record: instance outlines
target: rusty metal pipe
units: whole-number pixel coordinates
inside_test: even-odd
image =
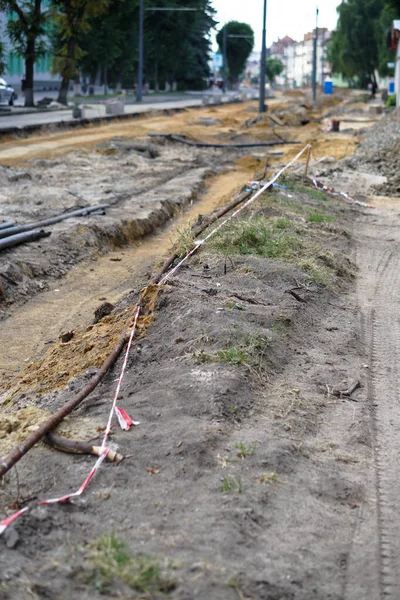
[[[10,454],[5,457],[0,458],[0,479],[37,443],[49,432],[53,429],[69,414],[91,393],[102,380],[121,354],[126,342],[126,329],[125,327],[123,333],[113,350],[95,376],[85,387],[35,431],[30,434],[21,444],[13,449]]]

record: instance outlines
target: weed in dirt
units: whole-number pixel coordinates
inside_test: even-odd
[[[239,366],[240,364],[259,373],[266,370],[267,363],[266,352],[268,347],[270,346],[271,340],[259,334],[254,334],[246,337],[241,345],[233,345],[220,350],[215,353],[210,353],[203,350],[199,350],[193,353],[193,358],[196,364],[204,364],[210,362],[217,362]],[[237,339],[237,331],[235,336]]]
[[[277,483],[279,479],[278,473],[274,472],[268,472],[266,473],[262,473],[258,478],[259,483],[266,484]]]
[[[236,478],[230,475],[222,478],[222,483],[218,488],[220,492],[227,493],[243,493],[245,490],[241,478]]]
[[[308,274],[311,280],[316,283],[328,286],[332,279],[331,275],[327,269],[319,265],[313,257],[301,259],[298,263],[299,268],[300,268]]]
[[[312,212],[310,212],[307,217],[307,221],[310,223],[326,223],[331,222],[336,220],[336,217],[323,213],[316,211]]]
[[[240,303],[228,300],[226,303],[227,307],[231,309],[235,309],[245,311],[246,309],[246,307]]]
[[[177,237],[175,245],[176,254],[181,258],[185,256],[193,248],[194,244],[194,238],[192,230],[189,223],[186,228],[177,228],[176,233]]]
[[[96,590],[102,593],[107,593],[111,588],[115,579],[119,579],[134,590],[140,593],[147,594],[154,592],[167,592],[173,590],[173,583],[162,576],[158,562],[150,557],[142,555],[135,558],[131,557],[124,541],[112,534],[98,537],[89,545],[86,561],[88,572],[88,580]]]
[[[234,444],[237,451],[236,455],[243,460],[245,457],[253,455],[257,447],[253,446],[246,446],[243,442],[239,442]]]
[[[216,356],[219,362],[226,363],[234,364],[235,365],[239,365],[243,364],[247,361],[248,357],[247,353],[242,349],[236,346],[232,346],[232,347],[218,351]]]
[[[195,351],[193,354],[193,358],[196,364],[204,364],[206,363],[215,361],[215,355],[208,353],[203,350],[198,350],[200,351]]]

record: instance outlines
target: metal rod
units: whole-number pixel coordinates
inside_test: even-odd
[[[266,26],[267,4],[267,0],[264,0],[263,19],[262,45],[261,57],[260,74],[260,88],[259,109],[259,113],[263,113],[266,112],[265,99],[266,68]]]
[[[144,0],[140,0],[139,9],[139,52],[138,75],[137,87],[136,102],[142,102],[143,94],[143,65],[144,43]]]

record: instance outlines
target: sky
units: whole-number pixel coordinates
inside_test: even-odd
[[[306,33],[313,30],[315,26],[317,0],[267,0],[267,46],[278,39],[287,35],[299,42]],[[250,24],[255,32],[255,45],[254,50],[261,50],[262,38],[262,28],[263,0],[211,0],[217,12],[216,19],[222,24],[227,20],[236,20]],[[334,30],[337,20],[336,8],[342,0],[319,0],[319,26]]]

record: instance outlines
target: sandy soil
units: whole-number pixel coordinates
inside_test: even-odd
[[[397,405],[393,401],[397,388],[396,270],[397,266],[396,199],[371,198],[373,184],[370,173],[355,173],[337,160],[352,152],[358,138],[351,133],[329,134],[313,122],[292,127],[300,141],[314,138],[312,172],[329,185],[375,203],[376,209],[357,207],[312,190],[303,178],[285,179],[286,188],[277,188],[256,204],[240,226],[265,223],[277,233],[268,256],[247,250],[255,241],[249,236],[242,252],[226,250],[237,239],[234,226],[222,251],[218,243],[201,252],[160,291],[154,313],[133,348],[120,403],[141,424],[129,433],[113,427],[112,441],[123,454],[133,455],[118,466],[104,465],[85,496],[67,504],[32,509],[0,538],[0,598],[126,598],[316,600],[396,598],[399,573],[398,530],[392,524],[397,498]],[[134,304],[156,257],[164,252],[173,227],[135,247],[121,247],[107,255],[78,266],[52,290],[36,296],[23,307],[15,306],[3,324],[9,337],[14,319],[18,336],[3,382],[11,380],[0,415],[0,454],[24,437],[27,431],[59,407],[94,374],[97,361],[118,329],[120,319]],[[78,488],[93,463],[92,457],[66,455],[39,445],[7,477],[0,488],[0,500],[4,514],[35,497],[52,496]],[[94,393],[61,427],[62,434],[74,438],[96,438],[104,425],[121,362]],[[199,207],[204,212],[225,200],[263,166],[258,153],[238,160],[234,170],[208,180]],[[117,306],[113,313],[92,327],[92,310],[105,298]],[[46,330],[45,311],[57,292],[65,301],[65,309],[58,304],[59,317],[50,319]],[[279,119],[292,118],[297,95],[275,106]],[[45,344],[61,329],[74,329],[74,338],[66,344]],[[269,157],[271,172],[296,152],[293,146],[281,146],[284,156]],[[28,344],[19,342],[24,326],[37,319]],[[237,118],[225,108],[209,109],[218,120]],[[361,386],[351,397],[336,395],[359,379]],[[22,373],[12,379],[18,369],[18,353],[29,360]],[[200,168],[200,158],[184,150],[185,159]],[[293,249],[276,257],[276,247],[285,242]],[[254,140],[262,131],[262,122],[249,127]],[[71,155],[77,166],[85,164],[84,154]],[[241,134],[241,124],[223,124]],[[31,143],[32,153],[48,151]],[[175,152],[168,143],[160,152]],[[219,153],[213,153],[209,161],[219,160]],[[181,218],[178,229],[193,212]]]

